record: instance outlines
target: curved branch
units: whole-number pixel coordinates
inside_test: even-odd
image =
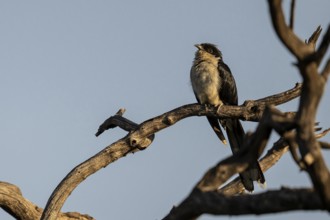
[[[302,87],[302,83],[296,83],[295,87],[284,92],[273,95],[263,98],[256,100],[256,102],[260,103],[264,103],[268,105],[274,105],[276,106],[285,103],[294,99],[300,96]]]
[[[34,204],[28,200],[24,198],[19,188],[12,184],[4,182],[0,182],[0,207],[16,219],[28,220],[32,220],[39,219],[42,213],[43,209]],[[73,219],[82,220],[90,220],[95,219],[90,216],[81,214],[74,212],[69,212],[67,213],[60,213],[58,220],[75,220]]]
[[[295,0],[291,0],[290,11],[290,29],[292,29],[293,31],[294,26],[295,8]]]
[[[131,152],[137,151],[139,149],[130,148],[124,138],[107,147],[96,155],[85,161],[73,169],[61,182],[56,188],[49,199],[42,215],[41,219],[48,220],[55,220],[61,208],[68,197],[75,188],[84,180],[89,176],[111,163],[124,156]]]
[[[273,25],[277,35],[282,42],[292,54],[296,56],[298,60],[302,60],[303,59],[308,55],[312,54],[314,51],[312,47],[307,45],[296,36],[292,29],[291,29],[286,25],[285,20],[284,14],[282,8],[282,1],[280,0],[268,0],[268,3],[272,20]]]
[[[68,197],[77,186],[89,176],[120,158],[125,156],[129,153],[136,152],[149,146],[153,140],[152,135],[157,132],[176,123],[177,122],[187,117],[196,116],[213,116],[221,118],[240,118],[259,119],[267,102],[263,101],[262,103],[256,101],[253,108],[244,106],[222,106],[219,110],[215,107],[208,107],[197,104],[191,104],[180,107],[148,120],[140,124],[125,137],[108,146],[103,150],[73,169],[61,182],[54,191],[48,201],[41,219],[55,220],[61,208]],[[118,115],[107,126],[113,127],[122,123],[122,116]],[[284,93],[276,98],[278,99],[285,100],[292,100],[292,93]],[[295,92],[301,89],[299,88],[295,88]],[[299,96],[299,93],[295,93],[295,97]],[[276,99],[271,99],[272,102],[276,102]],[[258,111],[254,110],[256,109],[261,109]]]

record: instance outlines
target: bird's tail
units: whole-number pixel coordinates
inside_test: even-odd
[[[218,137],[222,142],[223,144],[227,145],[227,142],[223,133],[220,127],[220,125],[218,119],[213,117],[207,117],[207,119],[209,122],[212,128]]]
[[[237,153],[240,149],[243,143],[243,141],[245,133],[243,128],[239,120],[237,119],[229,119],[224,122],[228,138],[233,154]],[[240,177],[243,184],[246,190],[252,192],[254,189],[253,181],[256,181],[261,184],[265,184],[265,179],[262,171],[258,162],[259,161],[255,161],[248,169],[241,173],[240,172]]]

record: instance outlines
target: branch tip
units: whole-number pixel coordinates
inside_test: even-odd
[[[315,50],[315,45],[322,31],[322,29],[320,25],[319,25],[315,31],[313,33],[308,40],[304,41],[308,43],[306,44],[312,44]]]
[[[293,30],[294,26],[294,21],[295,7],[295,0],[291,0],[290,13],[290,29]]]
[[[125,113],[126,109],[124,108],[120,108],[115,115],[120,115],[121,116]]]

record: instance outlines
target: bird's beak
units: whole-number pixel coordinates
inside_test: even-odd
[[[200,50],[202,49],[201,45],[199,44],[195,44],[194,46]]]

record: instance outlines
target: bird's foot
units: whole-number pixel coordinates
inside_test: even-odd
[[[217,108],[217,112],[224,104],[221,100],[220,102],[214,105],[214,104],[205,103],[204,106],[207,108],[205,109],[211,108],[215,108],[213,107]]]
[[[215,107],[217,108],[217,112],[219,112],[221,108],[224,104],[222,101],[217,105]]]
[[[220,100],[219,105],[218,103],[217,107],[220,107],[224,105],[224,103]]]

